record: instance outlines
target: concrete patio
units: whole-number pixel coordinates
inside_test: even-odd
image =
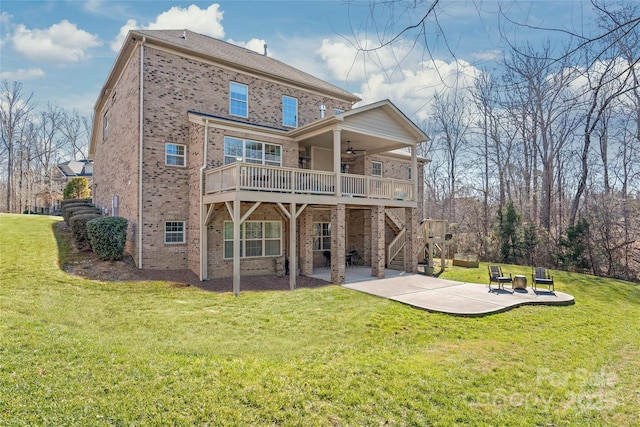
[[[391,270],[385,272],[387,277],[383,279],[376,279],[370,276],[370,269],[363,267],[347,269],[347,279],[344,287],[400,302],[411,306],[429,311],[464,316],[478,316],[501,312],[523,305],[539,304],[546,305],[570,305],[576,302],[572,295],[557,291],[553,292],[540,289],[536,291],[532,288],[499,290],[494,287],[490,290],[488,284],[463,283],[422,275],[417,275]]]

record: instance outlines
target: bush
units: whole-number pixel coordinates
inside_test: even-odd
[[[72,217],[78,214],[83,213],[81,214],[90,213],[101,214],[101,210],[93,205],[73,205],[66,207],[63,211],[63,217],[70,226],[70,221]]]
[[[91,247],[98,257],[102,260],[118,260],[122,258],[126,242],[126,234],[128,224],[126,218],[116,217],[102,217],[90,220],[87,224],[87,231]]]
[[[63,192],[64,199],[77,198],[86,198],[90,196],[91,192],[89,188],[88,179],[84,177],[73,177],[67,184]]]
[[[63,202],[61,205],[61,212],[63,217],[66,222],[68,222],[69,218],[69,213],[68,215],[67,210],[73,207],[83,206],[86,207],[92,207],[93,205],[90,200],[86,199],[88,200],[72,199],[74,200],[66,203]]]
[[[86,225],[88,221],[101,217],[101,215],[94,213],[86,213],[82,214],[73,215],[70,220],[70,224],[74,238],[76,243],[76,247],[81,251],[86,251],[91,250],[91,247],[87,231],[87,227]]]
[[[61,201],[60,206],[61,204],[61,209],[68,205],[78,203],[92,204],[92,199],[90,198],[77,199],[73,198],[75,199],[65,199]]]

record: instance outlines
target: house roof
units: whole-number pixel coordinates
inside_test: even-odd
[[[135,52],[139,42],[149,46],[155,46],[189,56],[196,57],[224,66],[303,88],[307,90],[319,92],[354,104],[361,99],[350,92],[322,80],[277,60],[250,50],[207,36],[187,30],[131,30],[128,35],[104,84],[94,106],[96,114],[94,118],[92,135],[89,152],[92,157],[97,142],[98,126],[98,113],[108,98],[110,91],[116,84],[125,66]]]
[[[64,176],[69,177],[89,177],[93,175],[93,173],[88,171],[86,167],[92,164],[92,162],[88,160],[72,160],[58,164],[57,163],[57,167]]]
[[[355,103],[360,100],[356,95],[275,59],[242,47],[217,39],[187,30],[132,30],[129,35],[136,40],[136,36],[146,38],[146,43],[163,45],[194,54],[214,61],[221,64],[230,66],[283,81],[289,81],[309,88],[313,88]]]
[[[382,100],[315,121],[289,132],[289,135],[299,141],[301,147],[312,146],[331,149],[333,145],[333,130],[338,128],[341,132],[342,149],[353,148],[371,154],[379,153],[413,146],[430,140],[429,136],[408,118],[389,100]]]

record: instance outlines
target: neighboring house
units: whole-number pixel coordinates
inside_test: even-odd
[[[77,177],[86,177],[90,188],[92,184],[93,170],[93,161],[84,159],[85,160],[73,160],[57,164],[54,169],[54,170],[58,172],[53,174],[53,178],[52,193],[49,202],[45,203],[45,205],[51,206],[51,209],[45,208],[50,213],[59,213],[60,203],[63,198],[64,189],[71,179]]]
[[[79,177],[85,177],[91,185],[93,174],[93,161],[89,160],[73,160],[58,164],[57,163],[56,167],[60,173],[60,178],[58,178],[65,186],[72,178]]]
[[[289,261],[291,289],[295,288],[296,274],[312,275],[314,268],[325,267],[325,254],[329,256],[333,283],[344,283],[348,250],[358,250],[361,265],[370,266],[372,276],[384,277],[385,268],[395,264],[414,273],[417,268],[417,228],[422,217],[423,167],[425,160],[418,158],[415,148],[429,137],[387,100],[352,109],[359,97],[271,58],[219,40],[183,30],[137,30],[128,35],[96,103],[90,155],[94,162],[93,203],[129,220],[128,247],[139,269],[191,269],[202,280],[233,276],[234,293],[239,293],[241,276],[276,274],[276,264]]]

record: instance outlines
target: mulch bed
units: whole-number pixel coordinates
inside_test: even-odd
[[[93,280],[108,281],[164,281],[170,286],[178,287],[183,286],[193,286],[205,290],[218,293],[233,292],[233,278],[212,279],[205,281],[200,281],[198,276],[190,270],[141,270],[136,267],[131,255],[127,254],[119,261],[100,261],[92,251],[78,251],[76,247],[69,227],[61,221],[54,226],[57,237],[68,242],[71,249],[74,261],[64,265],[63,269],[69,273]],[[274,275],[266,276],[241,276],[240,291],[289,290],[289,276],[278,277]],[[297,276],[296,288],[312,288],[326,286],[331,282],[306,276]]]

